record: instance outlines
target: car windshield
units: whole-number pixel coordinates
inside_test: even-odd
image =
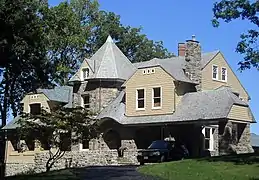
[[[160,140],[158,141],[153,141],[152,144],[147,148],[150,149],[166,149],[168,144],[167,143],[167,142]]]

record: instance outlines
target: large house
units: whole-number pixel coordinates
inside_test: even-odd
[[[250,143],[250,124],[256,122],[249,107],[250,97],[220,51],[202,53],[200,43],[193,38],[183,43],[178,43],[178,56],[165,59],[155,58],[145,62],[131,63],[109,36],[101,48],[89,59],[85,59],[78,70],[70,80],[69,85],[52,89],[38,89],[36,93],[26,95],[22,102],[24,112],[36,114],[43,108],[49,111],[59,103],[67,107],[82,106],[97,114],[96,118],[102,130],[100,137],[89,142],[83,141],[68,147],[68,154],[56,168],[62,168],[69,161],[71,166],[80,166],[96,164],[118,164],[116,149],[126,147],[125,155],[129,161],[135,162],[136,149],[146,148],[154,140],[170,137],[185,143],[192,157],[197,157],[208,153],[212,156],[233,153],[252,153],[253,149]],[[18,154],[17,139],[14,134],[19,116],[2,128],[8,131],[7,162],[7,175],[15,174],[12,169],[19,169],[22,165],[23,171],[28,170],[28,164],[32,164],[35,171],[40,172],[39,167],[44,167],[42,163],[46,157],[44,140],[36,140],[32,137],[23,142],[28,146],[27,151]]]

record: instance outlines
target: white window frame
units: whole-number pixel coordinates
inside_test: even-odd
[[[89,96],[89,101],[88,105],[89,103],[89,108],[87,108],[85,109],[90,109],[90,95],[88,94],[83,95],[81,96],[81,100],[82,104],[81,102],[81,107],[85,108],[85,107],[84,96]]]
[[[212,78],[214,80],[218,80],[219,78],[219,67],[216,65],[212,65]],[[217,67],[217,71],[216,78],[213,77],[214,71],[213,72],[214,68],[213,70],[214,67]]]
[[[214,141],[213,130],[215,130],[215,127],[205,126],[202,130],[202,132],[204,136],[204,149],[206,150],[213,151],[214,149]],[[210,130],[209,145],[209,149],[207,149],[205,148],[205,144],[206,138],[205,129],[209,129]]]
[[[153,87],[152,88],[152,109],[161,109],[162,107],[162,87],[160,86],[155,86]],[[154,88],[160,88],[160,97],[161,101],[160,102],[160,106],[158,107],[154,107]]]
[[[152,74],[155,73],[155,68],[152,68],[151,71]]]
[[[143,69],[143,73],[145,76],[146,72],[146,69]]]
[[[227,68],[225,67],[221,67],[221,79],[223,82],[227,82],[227,75],[228,77]],[[225,69],[225,80],[222,79],[222,70]]]
[[[145,110],[146,106],[146,89],[144,88],[137,88],[136,91],[136,110]],[[144,108],[138,108],[138,90],[144,90]]]

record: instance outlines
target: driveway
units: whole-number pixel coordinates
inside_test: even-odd
[[[75,172],[81,179],[86,180],[158,180],[158,178],[157,178],[146,176],[143,175],[136,171],[138,166],[101,166],[103,167],[96,166],[98,167],[93,166],[95,167],[90,167],[79,169],[78,168]]]

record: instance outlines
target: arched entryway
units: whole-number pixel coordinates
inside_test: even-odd
[[[106,132],[104,134],[103,138],[105,142],[110,149],[119,149],[121,146],[121,139],[120,135],[116,130],[112,129],[111,129]]]

